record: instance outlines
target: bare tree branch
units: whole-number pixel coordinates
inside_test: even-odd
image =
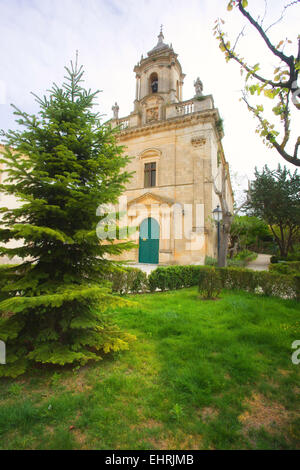
[[[253,18],[248,11],[246,11],[244,7],[242,5],[242,0],[239,0],[238,5],[238,7],[243,16],[250,22],[259,33],[262,38],[272,53],[278,57],[284,62],[291,68],[294,68],[294,63],[293,56],[288,57],[273,45],[263,29]],[[299,0],[296,1],[297,4],[300,0]]]
[[[299,73],[299,68],[297,64],[300,60],[300,35],[298,39],[297,55],[286,55],[283,50],[285,42],[281,40],[276,47],[267,35],[267,31],[273,26],[282,20],[288,8],[292,6],[300,3],[300,0],[295,0],[291,1],[284,6],[280,18],[266,29],[262,28],[266,16],[268,4],[267,0],[265,0],[265,11],[262,19],[255,20],[246,7],[247,2],[244,3],[243,0],[239,0],[228,3],[231,10],[235,5],[240,12],[255,29],[263,40],[270,52],[281,61],[280,65],[274,69],[274,78],[265,78],[259,71],[259,64],[252,66],[247,64],[244,58],[235,52],[236,47],[240,37],[244,35],[244,27],[237,37],[233,47],[230,44],[222,30],[221,21],[223,20],[216,21],[215,34],[220,43],[221,50],[225,52],[227,62],[231,58],[240,65],[241,69],[247,72],[245,91],[249,91],[253,94],[257,93],[258,95],[263,92],[269,98],[274,98],[278,95],[279,102],[273,109],[274,114],[280,118],[283,129],[283,137],[281,142],[277,141],[280,140],[279,134],[263,115],[264,111],[262,107],[252,107],[248,101],[247,96],[244,92],[243,99],[249,109],[256,117],[259,121],[259,129],[261,129],[261,137],[265,138],[268,143],[275,148],[286,161],[300,167],[300,158],[298,158],[298,153],[300,137],[298,137],[292,153],[286,152],[286,147],[289,141],[291,135],[290,128],[290,121],[291,117],[290,108],[290,100],[297,109],[300,109],[300,90],[297,82]],[[258,82],[248,85],[247,81],[250,77]]]
[[[268,5],[267,0],[264,0],[265,6],[264,13],[260,24],[262,28],[263,24],[263,23],[266,17]]]
[[[240,33],[239,33],[237,37],[234,45],[232,49],[232,51],[233,53],[235,49],[240,38],[244,36],[244,34],[245,26],[244,26]]]
[[[283,18],[285,14],[287,9],[291,6],[300,2],[300,0],[296,0],[289,3],[290,4],[285,5],[282,11],[280,18],[270,25],[268,27],[265,31],[266,34],[268,30],[280,22]]]
[[[271,79],[266,79],[260,75],[253,71],[253,69],[248,66],[243,60],[234,53],[234,50],[228,47],[226,42],[225,41],[220,28],[218,30],[220,40],[223,47],[226,51],[231,59],[233,59],[245,70],[250,73],[255,78],[264,84],[272,86],[274,88],[291,88],[291,78],[287,81],[283,82],[282,81],[276,82]]]
[[[290,155],[284,150],[289,136],[289,119],[285,120],[285,125],[284,123],[285,132],[282,143],[280,144],[277,142],[275,136],[269,130],[260,114],[257,109],[250,105],[247,99],[245,93],[242,99],[246,104],[248,108],[258,119],[260,123],[262,128],[266,131],[266,138],[276,149],[281,156],[287,161],[297,166],[300,166],[300,160],[298,157],[298,148],[300,144],[300,137],[298,137],[295,147],[294,151],[293,156]]]

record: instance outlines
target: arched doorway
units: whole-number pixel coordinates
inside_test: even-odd
[[[158,77],[157,73],[153,72],[150,77],[150,93],[157,93],[158,91]]]
[[[159,223],[153,218],[144,219],[140,226],[139,243],[139,263],[145,263],[158,264],[159,260],[159,242],[160,230]]]

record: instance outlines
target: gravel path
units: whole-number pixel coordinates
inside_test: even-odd
[[[271,255],[259,254],[258,253],[258,257],[247,265],[246,268],[251,269],[258,271],[268,270],[268,267],[270,263],[270,259]],[[129,264],[128,266],[136,268],[138,268],[143,271],[148,275],[160,265],[155,264],[137,263],[134,264]]]
[[[268,270],[268,265],[269,267],[271,255],[262,254],[258,254],[258,257],[253,261],[249,263],[246,267],[246,268],[258,271]]]
[[[139,263],[135,264],[128,264],[129,267],[137,268],[144,272],[148,275],[160,265],[156,264],[150,264],[142,263]]]

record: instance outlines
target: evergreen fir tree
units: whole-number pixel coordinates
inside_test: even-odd
[[[8,176],[0,187],[0,191],[18,198],[21,203],[16,209],[1,208],[0,237],[0,256],[19,257],[23,261],[16,266],[6,267],[0,271],[0,339],[6,342],[7,364],[0,366],[0,376],[16,376],[23,373],[33,364],[82,365],[91,360],[100,360],[104,353],[128,348],[128,342],[134,337],[120,331],[111,320],[108,309],[123,303],[123,300],[111,294],[110,287],[99,281],[111,264],[106,256],[117,254],[132,247],[131,243],[112,240],[100,243],[95,231],[100,219],[96,214],[97,206],[109,203],[116,203],[131,175],[124,169],[130,158],[123,155],[123,148],[117,145],[115,132],[109,125],[101,124],[100,117],[93,109],[98,91],[93,93],[82,88],[83,69],[76,64],[65,68],[67,72],[66,80],[60,88],[55,83],[47,96],[40,98],[34,95],[40,107],[38,115],[30,115],[14,107],[20,130],[3,132],[5,147],[0,162],[5,165]],[[6,244],[11,240],[19,240],[23,242],[19,247],[11,248]]]

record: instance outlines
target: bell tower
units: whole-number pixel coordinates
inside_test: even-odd
[[[146,58],[142,57],[138,64],[133,68],[136,75],[136,95],[134,105],[134,114],[139,114],[142,122],[142,125],[154,121],[163,120],[166,118],[165,107],[170,104],[182,101],[182,89],[184,77],[181,66],[177,58],[178,56],[174,51],[172,45],[164,44],[164,36],[161,28],[157,45],[149,51]]]

